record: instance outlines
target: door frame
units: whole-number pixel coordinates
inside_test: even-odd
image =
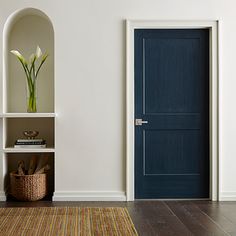
[[[220,72],[219,68],[220,58],[219,54],[220,50],[219,40],[221,40],[219,32],[220,32],[220,20],[210,20],[204,21],[200,20],[192,21],[176,21],[142,20],[126,20],[126,197],[127,201],[135,201],[134,188],[134,178],[135,168],[134,164],[135,156],[135,133],[134,118],[135,120],[134,107],[135,102],[134,95],[134,30],[139,29],[209,29],[209,52],[210,56],[209,69],[209,130],[209,139],[210,177],[210,187],[209,191],[211,201],[217,201],[220,199],[219,192],[221,180],[220,161],[220,121],[220,83]]]

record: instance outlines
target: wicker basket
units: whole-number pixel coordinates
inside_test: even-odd
[[[27,175],[19,175],[15,172],[11,172],[10,175],[10,194],[16,198],[17,200],[24,201],[36,201],[41,199],[45,197],[47,193],[47,174],[45,173],[41,174]]]

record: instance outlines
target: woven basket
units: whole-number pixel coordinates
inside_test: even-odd
[[[15,172],[11,172],[10,175],[10,194],[16,198],[17,200],[24,201],[36,201],[41,199],[45,197],[47,193],[47,177],[46,173],[41,174],[27,175],[19,175]]]

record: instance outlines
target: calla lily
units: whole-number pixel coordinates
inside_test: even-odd
[[[48,55],[49,54],[45,53],[42,58],[42,62],[44,62],[48,56]]]
[[[34,53],[30,55],[32,56],[29,57],[29,62],[32,63],[36,56]]]
[[[44,63],[48,56],[48,55],[46,52],[43,56],[40,64],[37,71],[36,70],[36,75],[34,76],[38,77],[37,76],[39,72],[39,71]]]
[[[36,57],[39,58],[42,54],[42,52],[39,46],[37,46],[36,51]]]
[[[22,53],[18,53],[20,52],[16,50],[11,50],[11,53],[15,55],[23,62],[27,61],[25,59],[21,54]]]
[[[21,63],[25,73],[27,82],[27,87],[29,91],[28,106],[27,112],[35,112],[37,111],[36,106],[36,83],[37,77],[41,68],[48,56],[47,52],[42,56],[42,51],[38,45],[35,53],[31,54],[31,56],[29,58],[29,62],[27,62],[25,58],[16,50],[11,50],[11,53],[15,55],[19,60]],[[41,57],[41,56],[43,57],[42,58],[40,63],[37,63],[37,59]]]
[[[15,50],[11,50],[11,54],[12,53],[18,57],[22,57],[22,55],[18,52],[20,51]]]

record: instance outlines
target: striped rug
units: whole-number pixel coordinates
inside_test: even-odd
[[[115,207],[113,208],[93,208],[71,207],[40,207],[38,208],[0,208],[0,235],[3,236],[19,235],[42,236],[42,235],[49,236],[51,235],[60,236],[64,235],[73,236],[77,235],[80,236],[134,236],[138,235],[126,208]]]

